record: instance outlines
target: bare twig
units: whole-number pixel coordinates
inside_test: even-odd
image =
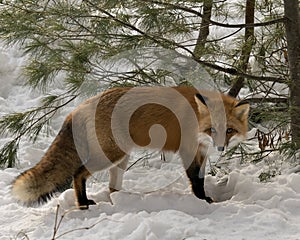
[[[67,214],[75,210],[79,210],[77,208],[73,208],[66,211],[62,214],[60,219],[58,222],[59,207],[61,206],[57,205],[55,217],[54,230],[51,240],[55,240],[73,232],[77,231],[88,230],[94,227],[101,222],[108,220],[118,222],[122,222],[120,221],[114,220],[107,217],[105,217],[97,221],[93,224],[89,226],[72,229],[62,233],[59,235],[57,235],[59,229],[61,225],[63,220]]]
[[[67,231],[59,235],[54,239],[56,239],[60,238],[66,235],[76,231],[88,230],[94,227],[101,222],[106,221],[104,220],[116,221],[114,222],[119,222],[121,221],[114,220],[107,217],[106,217],[104,218],[103,218],[99,220],[93,224],[89,226],[85,227],[77,228]]]
[[[126,171],[128,171],[130,169],[140,161],[146,159],[147,159],[153,156],[153,153],[149,153],[149,154],[143,156],[139,158],[128,167],[127,167]]]
[[[267,98],[257,98],[253,97],[255,98],[247,98],[246,100],[250,102],[251,103],[263,103],[261,102],[270,103],[282,103],[289,104],[289,99],[287,98],[271,98],[273,97]]]
[[[55,236],[58,230],[57,226],[58,214],[59,209],[60,205],[57,205],[55,217],[54,228],[52,239],[52,240],[55,239]]]
[[[30,240],[26,233],[25,233],[21,231],[22,232],[20,232],[17,234],[15,239],[18,239],[20,236],[20,238]]]

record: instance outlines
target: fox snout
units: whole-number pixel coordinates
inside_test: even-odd
[[[225,147],[223,146],[218,146],[217,149],[219,152],[223,152],[225,149]]]
[[[218,137],[212,136],[213,147],[219,152],[223,152],[228,145],[229,139],[226,138],[226,136],[222,136],[220,138],[220,136]]]
[[[212,151],[217,152],[224,152],[228,147],[229,149],[237,145],[243,140],[244,140],[244,137],[240,135],[235,135],[230,138],[229,139],[225,137],[223,138],[217,138],[208,134],[204,133],[200,133],[198,139],[199,143],[203,146],[211,149]]]

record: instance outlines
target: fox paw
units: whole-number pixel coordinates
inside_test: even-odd
[[[209,197],[205,197],[205,199],[209,204],[214,203],[214,200],[213,199]]]
[[[79,204],[79,209],[84,210],[88,209],[89,207],[89,205],[96,205],[95,201],[94,201],[90,199],[88,199],[86,203]]]
[[[110,192],[111,193],[119,191],[120,190],[118,190],[114,188],[111,187],[109,188]]]

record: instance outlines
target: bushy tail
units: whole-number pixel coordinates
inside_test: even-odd
[[[17,177],[13,183],[12,190],[13,196],[18,200],[26,204],[38,203],[47,201],[52,195],[53,192],[60,190],[68,184],[77,170],[82,164],[76,150],[73,139],[72,132],[72,120],[71,115],[66,119],[62,128],[57,136],[39,163],[34,167],[26,171]]]

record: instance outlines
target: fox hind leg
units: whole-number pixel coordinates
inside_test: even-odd
[[[96,203],[92,200],[88,199],[86,193],[86,182],[87,178],[91,175],[89,171],[83,166],[81,166],[78,170],[73,177],[73,186],[74,188],[77,201],[77,204],[80,209],[88,209],[89,207],[89,205],[95,205]]]
[[[109,188],[111,193],[122,189],[122,182],[124,173],[126,169],[129,157],[127,154],[126,156],[124,156],[120,163],[113,167],[109,170],[110,177],[109,182]]]

